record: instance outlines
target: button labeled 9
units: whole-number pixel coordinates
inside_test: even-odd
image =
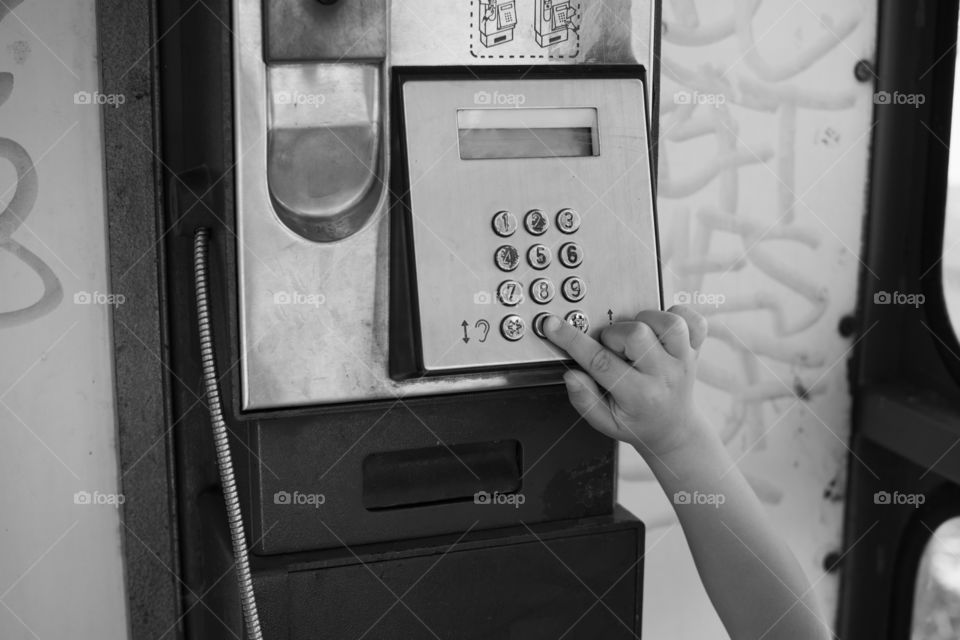
[[[567,278],[563,281],[561,290],[564,298],[571,302],[577,302],[583,299],[585,294],[585,286],[584,282],[581,278],[574,276]]]

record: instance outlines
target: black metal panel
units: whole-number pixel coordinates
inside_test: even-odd
[[[640,636],[644,537],[643,526],[623,510],[617,516],[582,521],[573,525],[520,526],[508,529],[391,544],[389,550],[381,546],[334,551],[305,560],[278,558],[256,573],[258,592],[266,594],[263,606],[265,636],[296,639],[365,637],[379,639],[462,638],[466,639],[521,638],[528,640],[564,638],[635,638]]]
[[[847,587],[841,592],[839,637],[848,640],[904,639],[910,637],[916,570],[922,552],[936,527],[957,512],[960,505],[960,488],[935,473],[931,473],[865,438],[857,438],[852,447],[860,465],[876,473],[853,473],[848,495],[851,517],[847,533],[848,549],[840,560]],[[896,504],[874,499],[878,492],[923,494],[925,502],[918,506],[908,503]]]
[[[500,527],[516,523],[578,518],[611,513],[614,505],[615,443],[583,423],[567,401],[565,388],[555,387],[407,400],[402,403],[382,403],[256,423],[250,445],[254,475],[251,481],[253,532],[259,553],[280,553],[461,531],[471,527]],[[518,440],[522,454],[520,469],[522,504],[475,504],[473,499],[387,510],[367,510],[363,504],[363,464],[368,455],[442,445]],[[324,504],[294,504],[276,496],[280,491],[292,496],[295,491],[303,495],[323,494]],[[498,487],[491,485],[482,489],[492,493]]]
[[[180,610],[175,504],[171,481],[172,454],[167,419],[167,371],[165,363],[163,276],[161,266],[159,213],[163,206],[160,186],[157,63],[156,50],[149,45],[157,40],[156,5],[153,0],[98,0],[97,23],[102,93],[125,95],[123,107],[102,109],[110,282],[113,293],[125,296],[126,304],[113,307],[112,328],[121,491],[126,499],[123,509],[123,530],[126,582],[131,638],[168,638],[177,635]]]

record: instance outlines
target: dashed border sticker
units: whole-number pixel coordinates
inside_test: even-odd
[[[478,53],[474,48],[477,42],[475,36],[478,26],[475,22],[476,17],[478,13],[477,8],[478,0],[470,0],[470,28],[469,32],[470,48],[470,53],[472,57],[480,59],[571,59],[577,57],[580,52],[580,36],[579,29],[574,30],[574,43],[575,49],[572,54],[496,54]],[[572,4],[576,10],[578,15],[581,15],[581,3]]]

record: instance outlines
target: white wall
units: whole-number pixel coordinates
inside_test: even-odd
[[[0,139],[0,234],[0,487],[0,637],[11,640],[25,638],[124,638],[127,626],[122,571],[120,523],[117,508],[106,504],[76,504],[75,493],[85,491],[100,500],[115,499],[118,483],[113,388],[108,307],[97,300],[107,291],[100,107],[74,103],[75,91],[94,92],[98,85],[94,0],[3,0],[10,13],[0,4]],[[24,311],[40,298],[45,302],[36,312]]]
[[[703,352],[698,401],[722,435],[814,584],[829,622],[834,622],[838,577],[823,571],[824,555],[840,548],[850,403],[845,374],[854,339],[838,335],[839,319],[854,310],[873,108],[872,84],[856,82],[853,70],[859,58],[874,59],[876,4],[870,0],[664,0],[659,206],[666,301],[699,300],[709,317],[711,336]],[[648,523],[643,637],[680,639],[727,638],[697,577],[689,551],[668,501],[634,451],[621,451],[620,501]]]

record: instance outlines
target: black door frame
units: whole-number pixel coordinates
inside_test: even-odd
[[[858,323],[860,337],[850,371],[854,405],[848,493],[837,635],[845,640],[909,637],[917,562],[934,529],[948,517],[960,514],[960,347],[947,314],[941,277],[958,3],[954,0],[880,0],[876,69],[877,73],[869,211],[864,232],[864,263],[859,290]],[[922,506],[886,504],[880,492],[923,495]],[[884,303],[882,293],[922,294],[926,300],[918,305]],[[924,96],[921,105],[915,97],[898,105],[898,95]]]

